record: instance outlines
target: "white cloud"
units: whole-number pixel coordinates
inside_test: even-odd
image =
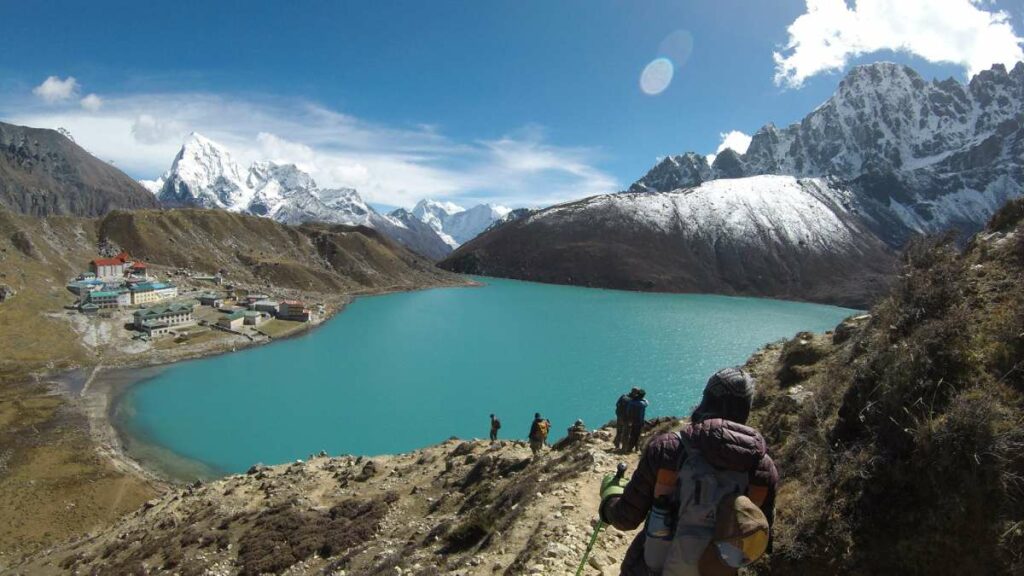
[[[745,154],[752,140],[751,136],[735,129],[725,133],[720,133],[721,140],[715,152],[706,156],[708,163],[713,164],[715,159],[719,153],[728,148],[730,148],[740,154]]]
[[[745,154],[752,140],[751,136],[735,129],[729,132],[719,134],[722,139],[716,151],[716,155],[729,147],[739,154]]]
[[[55,103],[71,98],[77,94],[79,86],[75,78],[70,76],[63,80],[56,76],[49,76],[43,83],[33,89],[33,93],[48,103]]]
[[[594,165],[599,156],[594,149],[551,145],[542,129],[532,126],[491,139],[458,142],[446,136],[435,126],[428,124],[400,127],[375,124],[305,101],[276,98],[239,98],[203,93],[160,93],[156,94],[104,95],[101,110],[88,111],[79,106],[43,106],[0,96],[0,118],[17,124],[55,128],[61,125],[71,130],[80,144],[96,156],[113,162],[134,177],[152,179],[167,171],[188,132],[197,131],[227,147],[242,165],[258,160],[292,163],[309,172],[322,187],[355,187],[369,202],[410,207],[423,196],[467,202],[483,200],[518,205],[538,206],[617,190],[616,180]]]
[[[776,65],[775,80],[776,84],[799,88],[807,78],[823,72],[843,70],[850,58],[882,50],[890,50],[906,52],[935,63],[950,63],[962,66],[969,76],[986,69],[995,63],[1002,63],[1010,67],[1024,58],[1021,45],[1024,40],[1015,33],[1008,13],[1000,10],[985,10],[980,0],[855,0],[851,9],[845,0],[806,0],[807,10],[788,27],[789,40],[783,50],[773,54]]]
[[[102,98],[95,94],[89,94],[80,100],[81,107],[89,111],[94,112],[98,111],[102,107],[103,103]]]
[[[186,133],[185,127],[181,124],[172,120],[161,120],[149,114],[140,114],[132,124],[131,133],[134,139],[140,144],[157,144],[171,142],[180,142]]]

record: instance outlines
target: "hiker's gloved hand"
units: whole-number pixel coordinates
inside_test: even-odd
[[[615,496],[619,496],[623,494],[628,481],[624,476],[619,476],[615,474],[608,474],[603,479],[601,485],[601,503],[599,509],[599,516],[602,521],[611,525],[605,514],[605,510],[611,498]]]

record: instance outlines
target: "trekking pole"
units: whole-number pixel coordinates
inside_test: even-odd
[[[599,534],[605,525],[603,521],[599,519],[595,527],[587,547],[576,572],[574,576],[579,576],[582,574],[588,558]],[[627,468],[625,463],[618,463],[615,480],[617,482],[622,479]]]

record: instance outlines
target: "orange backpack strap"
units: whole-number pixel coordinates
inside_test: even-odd
[[[747,494],[751,501],[759,507],[762,507],[767,499],[769,492],[769,487],[751,484],[748,485]]]

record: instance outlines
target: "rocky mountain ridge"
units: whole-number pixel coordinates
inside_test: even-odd
[[[910,67],[885,62],[854,67],[840,83],[832,96],[798,123],[780,129],[769,123],[756,132],[744,154],[728,149],[717,155],[713,165],[708,165],[706,157],[692,153],[663,158],[650,172],[631,186],[630,191],[667,191],[695,186],[709,180],[775,174],[803,177],[829,177],[854,190],[857,206],[871,229],[895,249],[916,233],[933,233],[954,227],[969,236],[983,227],[988,218],[1009,199],[1020,196],[1024,187],[1024,63],[1019,63],[1010,71],[998,64],[972,78],[966,85],[953,79],[926,81]]]
[[[142,186],[113,166],[92,156],[60,131],[17,126],[0,122],[0,205],[17,212],[34,216],[65,215],[90,217],[99,216],[116,209],[156,208],[158,203]]]

